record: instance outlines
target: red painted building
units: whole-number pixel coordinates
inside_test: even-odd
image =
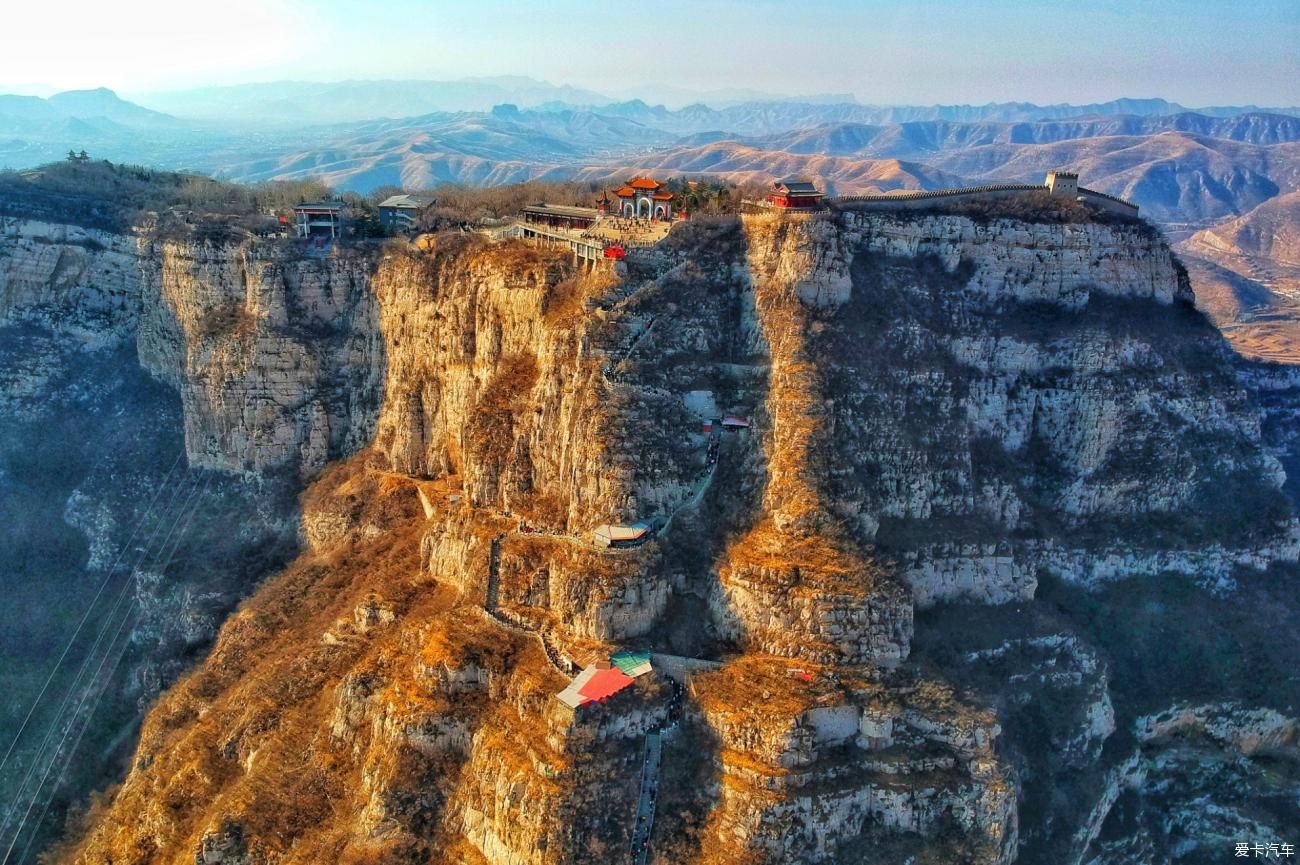
[[[766,197],[767,203],[780,208],[800,208],[817,209],[823,206],[823,193],[817,190],[812,182],[791,179],[774,182],[772,190]]]

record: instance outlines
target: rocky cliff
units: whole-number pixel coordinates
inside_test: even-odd
[[[188,461],[194,465],[230,471],[267,471],[286,467],[313,476],[325,463],[370,441],[382,392],[384,364],[372,288],[373,254],[342,251],[330,256],[287,255],[278,243],[161,235],[147,224],[130,236],[70,225],[14,220],[3,226],[4,255],[0,263],[0,308],[7,322],[35,322],[90,349],[114,343],[134,344],[141,366],[181,394]]]
[[[151,711],[127,779],[59,854],[66,861],[559,863],[620,860],[641,840],[637,783],[653,737],[663,736],[659,816],[648,835],[651,862],[1032,862],[1094,850],[1097,832],[1072,833],[1085,817],[1100,827],[1120,799],[1105,774],[1129,756],[1141,703],[1126,686],[1134,668],[1080,610],[1115,586],[1172,585],[1224,605],[1241,604],[1240,583],[1288,574],[1300,551],[1278,461],[1262,444],[1259,412],[1217,334],[1194,309],[1187,277],[1157,234],[1140,224],[845,213],[812,218],[757,218],[686,225],[618,271],[583,271],[556,251],[455,235],[310,259],[259,245],[103,237],[86,265],[62,264],[33,238],[14,242],[25,276],[10,309],[96,308],[182,398],[187,454],[203,466],[256,474],[284,466],[307,477],[340,455],[306,493],[301,527],[309,549],[228,620],[211,655]],[[572,669],[625,647],[650,647],[673,661],[605,703],[572,711],[554,699]],[[589,539],[597,524],[649,520],[654,537],[636,549],[599,549]],[[705,430],[702,422],[727,413],[749,419],[742,431]],[[1057,783],[1085,808],[1038,797]],[[1025,713],[1050,706],[1045,724]]]

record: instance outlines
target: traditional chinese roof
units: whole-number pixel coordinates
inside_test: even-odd
[[[821,195],[812,182],[803,180],[787,179],[774,183],[774,188],[779,191],[787,194],[802,195]]]
[[[673,197],[672,193],[664,191],[662,192],[657,192],[651,196],[653,200],[671,200]]]
[[[637,191],[629,186],[624,186],[614,192],[615,195],[621,198],[628,197],[633,197]]]
[[[611,666],[604,669],[592,666],[585,669],[563,690],[556,696],[564,703],[574,708],[594,702],[602,701],[632,684],[634,679],[617,667]]]
[[[658,190],[663,184],[650,178],[641,177],[631,180],[628,185],[635,189],[650,190]]]
[[[650,530],[649,524],[644,522],[638,522],[627,525],[613,525],[607,524],[599,526],[594,530],[594,535],[612,541],[633,541],[638,540],[645,536]]]
[[[632,678],[616,667],[611,667],[607,669],[598,669],[586,684],[582,686],[579,692],[587,701],[601,701],[624,689],[632,684]]]
[[[595,219],[600,216],[598,209],[575,206],[543,204],[528,205],[521,209],[523,213],[536,215],[575,218],[584,218]]]

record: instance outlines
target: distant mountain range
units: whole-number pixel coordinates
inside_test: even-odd
[[[1246,213],[1199,231],[1182,241],[1177,248],[1190,273],[1199,306],[1209,314],[1238,351],[1248,356],[1290,363],[1300,362],[1300,190],[1274,196]]]
[[[752,102],[716,109],[698,103],[675,111],[636,100],[578,109],[552,100],[531,109],[503,102],[486,111],[443,111],[389,119],[260,127],[183,120],[121,99],[107,89],[59,94],[47,99],[0,96],[0,165],[19,167],[62,157],[70,147],[115,160],[205,171],[238,180],[319,177],[339,188],[366,191],[384,185],[426,188],[449,182],[496,184],[540,177],[612,177],[633,169],[663,174],[709,174],[747,180],[797,174],[815,178],[831,193],[923,189],[980,182],[1037,180],[1050,168],[1072,166],[1095,188],[1138,201],[1152,219],[1196,229],[1212,221],[1243,214],[1270,198],[1299,187],[1300,116],[1243,111],[1221,117],[1194,112],[1150,113],[1179,107],[1163,100],[1124,100],[1088,106],[1035,106],[1020,102],[977,107],[948,106],[883,108],[846,103]],[[233,107],[239,98],[301,98],[300,109],[310,116],[325,94],[356,100],[391,92],[458,94],[461,99],[514,96],[587,98],[595,95],[521,78],[464,82],[348,82],[338,85],[262,85],[211,89]],[[1048,120],[1003,119],[1038,113],[1074,115]],[[355,100],[339,110],[361,111]]]
[[[694,91],[672,88],[653,88],[654,98],[619,99],[582,88],[554,84],[522,75],[450,80],[354,80],[334,82],[287,81],[133,94],[135,102],[181,118],[259,125],[342,123],[460,111],[481,112],[503,103],[526,108],[595,109],[681,134],[721,129],[734,134],[762,134],[828,122],[887,124],[927,120],[1015,122],[1093,116],[1178,114],[1193,111],[1213,118],[1246,113],[1300,113],[1298,108],[1265,109],[1254,106],[1224,106],[1191,108],[1162,99],[1119,99],[1104,103],[1039,105],[1025,102],[990,103],[985,105],[890,106],[858,104],[849,93],[788,98],[747,89]]]
[[[25,167],[63,158],[69,149],[87,149],[95,158],[204,172],[241,181],[319,177],[339,190],[369,191],[386,184],[421,190],[446,183],[501,184],[530,179],[586,179],[613,184],[636,172],[759,181],[794,175],[809,177],[831,194],[930,189],[993,182],[1038,182],[1050,168],[1075,168],[1089,187],[1133,200],[1179,244],[1203,305],[1242,351],[1264,357],[1300,356],[1300,110],[1229,106],[1193,110],[1162,99],[1124,99],[1088,105],[870,106],[832,95],[796,100],[767,99],[752,90],[673,95],[687,104],[675,110],[637,99],[616,101],[591,91],[519,77],[446,81],[283,82],[146,95],[147,108],[104,89],[60,93],[50,97],[0,96],[0,167]]]
[[[85,134],[97,130],[109,134],[142,129],[176,129],[184,126],[181,122],[163,113],[151,110],[120,98],[110,90],[101,88],[92,90],[67,91],[46,98],[12,95],[0,95],[0,135],[47,135],[52,133]]]
[[[521,77],[498,77],[445,81],[397,80],[321,82],[288,81],[138,94],[135,98],[144,105],[187,119],[232,123],[241,126],[276,126],[367,121],[376,119],[409,117],[439,112],[484,111],[503,103],[532,107],[547,103],[585,105],[609,103],[609,98],[588,90]]]

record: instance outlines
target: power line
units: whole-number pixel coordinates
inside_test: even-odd
[[[108,645],[96,671],[89,684],[81,695],[58,744],[50,753],[39,783],[6,851],[0,865],[6,865],[30,818],[32,812],[40,798],[46,782],[69,736],[81,724],[81,730],[75,741],[78,745],[89,723],[82,710],[93,692],[96,700],[90,711],[91,715],[96,710],[103,693],[102,687],[103,683],[99,677],[109,657],[114,654],[113,647],[126,622],[135,611],[138,599],[133,598]],[[179,512],[169,527],[167,533],[155,554],[155,564],[162,559],[162,553],[167,547],[177,526],[184,519],[187,525],[178,538],[164,568],[169,565],[177,550],[181,539],[188,530],[193,517],[197,511],[197,503],[210,484],[212,475],[209,475],[203,486],[203,492],[199,491],[200,480],[196,478]],[[133,582],[128,577],[119,593],[117,599],[94,646],[68,695],[69,697],[76,692],[82,677],[87,670],[102,639],[110,629],[112,620]],[[55,791],[62,782],[71,759],[72,753],[66,756],[57,782],[40,813],[38,820],[35,826],[39,826],[52,801]],[[157,529],[156,525],[149,542],[142,551],[132,572],[138,571],[140,566],[148,556],[148,548],[157,536]],[[113,671],[118,665],[130,640],[124,642],[113,665]],[[57,716],[47,735],[48,741],[61,724]],[[24,856],[38,833],[34,832],[22,855]],[[186,519],[185,513],[196,500],[196,492],[199,497],[194,508]],[[38,751],[38,758],[33,764],[33,771],[40,761]],[[177,496],[173,495],[172,505]],[[26,788],[26,779],[22,787]],[[46,743],[43,743],[42,752]]]
[[[45,799],[43,807],[32,825],[32,831],[16,862],[21,863],[27,860],[27,856],[40,834],[39,830],[71,763],[90,724],[99,702],[116,672],[130,642],[130,631],[126,630],[126,638],[123,642],[121,650],[116,653],[115,660],[106,677],[100,677],[104,664],[113,653],[112,648],[137,609],[133,606],[122,619],[110,643],[110,650],[105,655],[96,674],[95,684],[97,691],[94,706],[81,722],[79,731],[67,753],[58,777]],[[17,828],[10,850],[21,836],[26,821]],[[40,787],[33,799],[33,806],[40,797]],[[75,715],[70,729],[77,725]],[[54,754],[57,761],[58,750]],[[8,851],[4,863],[8,861]]]
[[[93,664],[101,646],[133,582],[129,574],[118,591],[117,596],[79,670],[54,717],[15,796],[16,806],[20,808],[27,788],[35,777],[39,766],[45,761],[46,768],[10,844],[2,863],[7,861],[29,817],[51,768],[76,721],[86,697],[85,692],[81,695],[71,716],[67,716],[67,711]],[[166,520],[160,511],[153,528],[132,569],[133,575],[149,556],[149,548],[153,546]],[[199,486],[200,480],[196,478],[177,515],[172,521],[158,551],[165,548]],[[175,487],[166,510],[172,512],[185,487],[183,483]],[[46,754],[56,733],[64,724],[65,716],[71,718],[58,745]],[[16,807],[6,818],[0,833],[1,839],[17,811]],[[154,501],[161,495],[161,488],[155,496]],[[132,538],[138,533],[133,531]]]
[[[114,635],[96,673],[94,684],[85,696],[94,695],[90,710],[82,713],[80,705],[73,715],[73,725],[77,725],[80,714],[80,729],[71,747],[66,752],[58,777],[47,795],[43,806],[32,826],[33,830],[17,862],[23,862],[39,835],[39,829],[64,780],[82,740],[89,729],[94,716],[129,647],[131,631],[125,627],[138,610],[138,598],[133,598]],[[154,570],[160,574],[165,574],[191,527],[213,478],[210,473],[196,499],[192,494],[182,507],[182,515],[192,499],[194,503],[185,520],[185,526],[177,536],[165,561],[159,567],[158,562],[166,549],[169,538],[165,538],[156,556]],[[104,666],[110,656],[115,659],[106,676],[102,675]],[[126,637],[116,651],[112,648],[125,630]],[[57,761],[61,747],[54,752],[54,760]],[[15,837],[15,844],[22,831],[21,825]],[[41,796],[38,788],[33,804]]]
[[[170,481],[170,477],[186,452],[182,448],[157,491],[138,520],[131,534],[120,549],[117,557],[109,568],[95,595],[38,693],[0,763],[0,775],[1,775],[37,708],[71,649],[116,569],[156,502]]]

